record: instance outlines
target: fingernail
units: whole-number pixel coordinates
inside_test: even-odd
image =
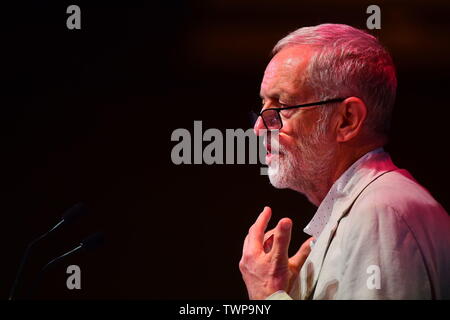
[[[289,230],[291,226],[289,222],[285,221],[281,224],[281,227],[284,231],[288,231]]]

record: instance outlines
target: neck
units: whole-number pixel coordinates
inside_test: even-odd
[[[350,166],[367,153],[383,145],[379,143],[374,143],[358,148],[354,148],[350,146],[340,145],[337,150],[335,159],[333,159],[328,171],[321,175],[320,175],[322,179],[315,179],[308,191],[309,192],[304,192],[310,202],[311,202],[318,207],[324,199],[333,185],[339,178]]]

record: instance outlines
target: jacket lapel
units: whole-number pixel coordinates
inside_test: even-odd
[[[366,187],[381,176],[387,173],[398,169],[392,162],[388,154],[383,152],[377,155],[363,164],[356,174],[350,185],[344,187],[343,193],[342,197],[338,198],[334,204],[330,218],[316,242],[313,249],[304,264],[300,272],[300,299],[313,299],[315,292],[315,288],[329,247],[333,239],[341,219],[347,215],[356,200]]]

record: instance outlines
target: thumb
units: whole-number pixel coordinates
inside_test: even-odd
[[[311,237],[302,244],[300,248],[295,255],[290,258],[290,262],[295,268],[300,269],[303,265],[311,251],[311,247],[310,245],[311,241],[315,240],[315,238]]]

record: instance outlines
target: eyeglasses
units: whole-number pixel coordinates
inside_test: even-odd
[[[280,111],[285,110],[314,106],[317,106],[332,103],[345,101],[345,98],[335,98],[329,100],[293,106],[277,108],[269,108],[264,110],[258,114],[254,111],[252,116],[255,124],[258,117],[261,116],[263,120],[265,127],[269,130],[280,130],[283,125],[282,120],[280,115]]]

